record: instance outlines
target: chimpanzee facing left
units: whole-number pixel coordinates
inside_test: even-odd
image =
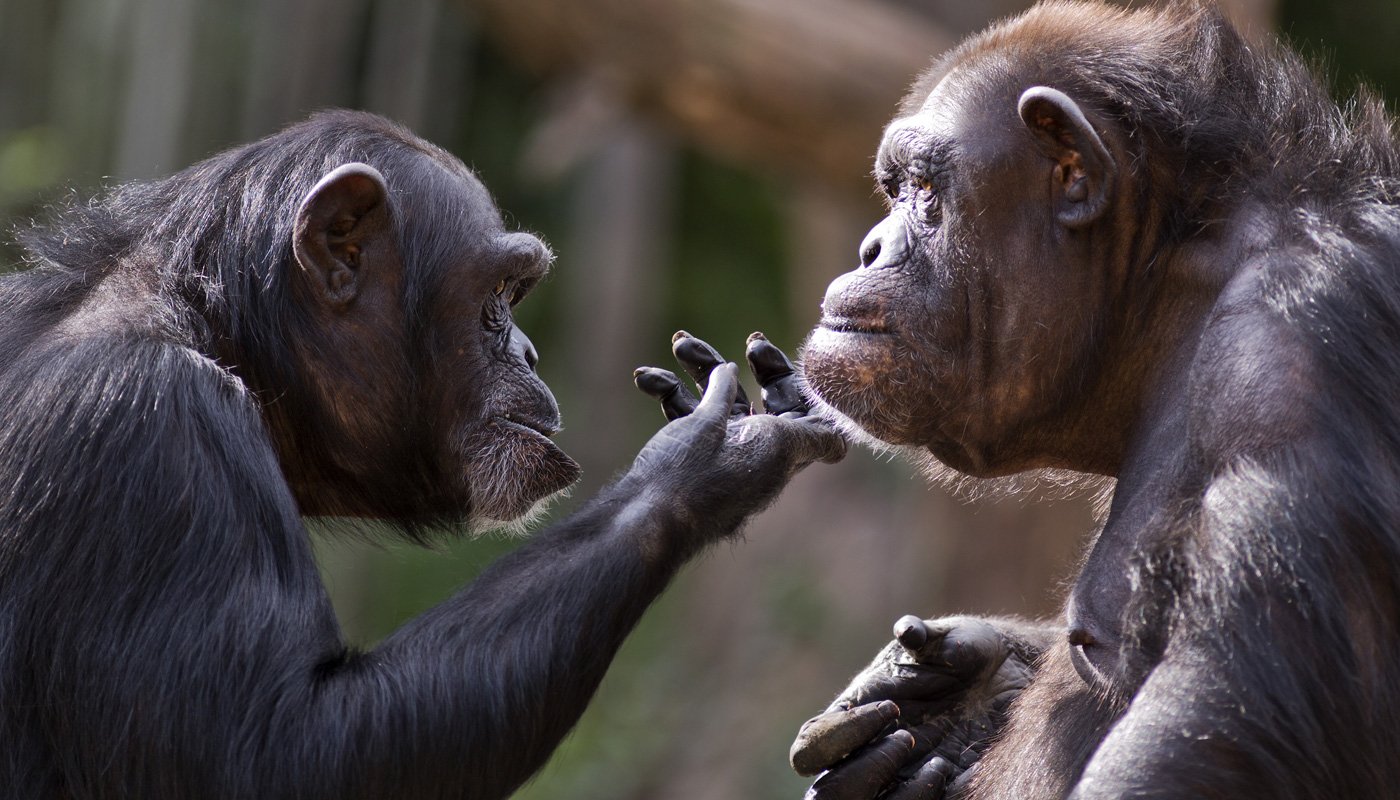
[[[955,47],[917,82],[884,134],[875,163],[889,212],[859,248],[859,267],[832,282],[804,359],[810,387],[862,432],[972,477],[997,479],[1037,468],[1114,477],[1112,502],[1058,618],[1040,621],[963,617],[901,619],[893,641],[797,739],[793,766],[817,778],[811,800],[1088,800],[1394,798],[1400,792],[1400,413],[1400,141],[1394,116],[1369,92],[1340,105],[1306,62],[1279,45],[1245,39],[1213,4],[1193,0],[1127,10],[1117,3],[1047,1]]]
[[[536,352],[512,322],[511,309],[545,273],[552,256],[535,236],[507,232],[485,188],[459,161],[378,116],[332,111],[261,141],[225,152],[165,180],[122,187],[23,235],[33,269],[0,279],[0,698],[0,796],[7,798],[497,798],[509,793],[537,769],[581,713],[625,634],[681,565],[706,545],[731,533],[807,462],[840,458],[844,441],[797,404],[776,402],[766,415],[736,406],[737,371],[696,338],[678,337],[677,356],[708,391],[698,405],[658,370],[638,376],[676,413],[616,484],[368,653],[346,647],[313,562],[302,514],[389,518],[418,538],[444,523],[515,519],[574,480],[579,468],[550,441],[560,422],[553,396],[534,373]],[[773,399],[796,397],[788,360],[760,337],[750,344],[750,362]]]

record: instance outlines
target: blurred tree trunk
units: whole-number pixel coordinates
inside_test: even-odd
[[[155,178],[173,171],[180,166],[181,142],[190,92],[191,66],[195,38],[196,8],[181,0],[139,0],[129,27],[131,62],[117,135],[115,170],[119,179]]]
[[[563,350],[552,357],[562,360],[571,399],[564,414],[566,428],[577,427],[582,435],[570,436],[569,452],[587,468],[575,493],[582,498],[593,494],[614,476],[590,466],[624,464],[631,458],[627,445],[638,407],[644,407],[628,377],[637,366],[635,353],[644,336],[651,334],[666,276],[656,266],[665,262],[672,235],[671,216],[675,174],[674,148],[667,137],[656,135],[645,122],[622,116],[592,153],[583,154],[573,192],[567,247],[569,266],[558,273],[565,304],[563,329],[569,332]]]
[[[361,39],[355,25],[365,15],[367,0],[300,0],[288,3],[283,0],[259,0],[254,16],[245,101],[242,111],[242,138],[258,138],[298,119],[317,107],[353,104],[358,84],[356,77]]]

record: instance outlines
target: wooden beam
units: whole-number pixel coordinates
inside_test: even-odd
[[[954,44],[954,37],[917,10],[872,0],[590,0],[474,0],[487,31],[529,67],[543,74],[568,75],[590,69],[615,86],[626,100],[695,143],[729,158],[785,170],[868,193],[870,164],[883,125],[905,89],[933,55]]]

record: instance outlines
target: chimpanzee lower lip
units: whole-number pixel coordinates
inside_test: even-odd
[[[508,426],[523,429],[531,433],[547,438],[551,438],[562,430],[557,424],[548,424],[513,415],[506,415],[499,418]]]
[[[820,326],[838,333],[852,333],[872,335],[885,335],[891,333],[882,321],[866,320],[835,316],[823,317]]]

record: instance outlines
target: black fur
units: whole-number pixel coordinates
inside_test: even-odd
[[[942,281],[991,272],[1013,285],[1089,271],[1105,276],[1103,296],[1010,295],[1031,321],[1047,303],[1082,304],[1087,310],[1073,323],[1093,329],[1076,362],[1052,351],[1057,330],[998,330],[988,349],[1030,334],[1052,342],[1022,358],[1062,359],[1042,415],[980,447],[1014,465],[1066,467],[1118,477],[1113,507],[1070,600],[1074,638],[1049,654],[972,780],[971,797],[1147,797],[1298,798],[1395,796],[1400,771],[1400,467],[1400,150],[1391,116],[1370,92],[1339,106],[1310,67],[1280,44],[1247,42],[1209,5],[1191,2],[1134,11],[1097,3],[1049,2],[963,43],[916,82],[882,150],[893,215],[912,231],[911,257],[827,294],[846,310],[877,306],[926,270]],[[1054,162],[1026,161],[1023,181],[978,161],[979,177],[1001,188],[933,181],[949,214],[923,228],[898,191],[910,161],[896,151],[963,114],[997,142],[1007,165],[1029,147],[1012,136],[1016,98],[1038,84],[1059,90],[1085,109],[1119,163],[1117,206],[1089,229],[1025,228],[1023,244],[991,231],[967,238],[1012,263],[978,261],[976,250],[940,250],[942,241],[975,226],[959,209],[1023,209],[1021,186],[1044,181]],[[808,376],[837,409],[881,423],[880,403],[812,370],[852,371],[827,333]],[[900,306],[885,322],[917,348],[927,310]],[[954,304],[962,283],[912,296],[925,305]],[[893,430],[899,444],[922,444],[912,424]],[[1099,653],[1091,664],[1065,657],[1079,647]],[[958,386],[979,401],[980,384]],[[883,386],[863,375],[869,396]],[[949,360],[930,346],[929,363]],[[946,390],[941,401],[970,404]]]
[[[1155,753],[1114,752],[1120,762],[1085,795],[1152,797],[1385,797],[1400,783],[1400,683],[1393,672],[1400,661],[1400,214],[1400,150],[1383,104],[1367,92],[1340,108],[1307,65],[1286,49],[1247,44],[1211,9],[1180,4],[1142,21],[1174,57],[1151,57],[1128,46],[1083,52],[1075,42],[1048,58],[1067,67],[1061,78],[1129,134],[1154,214],[1162,215],[1161,252],[1204,235],[1245,204],[1265,209],[1278,230],[1259,290],[1267,315],[1306,355],[1306,375],[1266,374],[1252,390],[1304,403],[1307,428],[1288,440],[1258,447],[1253,428],[1271,420],[1221,406],[1250,405],[1249,386],[1209,378],[1214,360],[1230,370],[1250,369],[1251,355],[1201,353],[1192,405],[1198,419],[1184,470],[1196,476],[1167,538],[1143,551],[1126,633],[1123,697],[1130,698],[1173,647],[1205,662],[1155,678],[1165,698],[1157,724],[1201,733],[1204,744],[1144,738]],[[1083,741],[1078,722],[1062,716],[1068,740]]]
[[[292,429],[296,440],[285,444],[308,450],[354,445],[322,428],[292,344],[314,325],[293,295],[288,266],[296,210],[304,194],[328,171],[346,162],[367,161],[380,168],[395,191],[397,245],[413,268],[406,290],[407,336],[420,343],[430,332],[421,297],[433,291],[453,253],[444,235],[472,217],[454,194],[437,190],[445,172],[466,172],[454,158],[380,117],[334,110],[273,137],[224,152],[164,180],[123,185],[94,200],[58,209],[49,221],[19,233],[31,269],[0,281],[0,336],[8,345],[0,354],[0,374],[22,382],[31,368],[20,361],[42,362],[67,346],[66,337],[52,337],[53,328],[87,302],[101,311],[103,301],[90,299],[96,286],[119,268],[139,273],[141,284],[129,287],[127,318],[106,320],[119,340],[162,341],[203,355],[246,388],[254,402],[279,421],[296,420],[296,426],[272,424],[276,433]],[[421,535],[436,525],[454,521],[454,513],[434,513],[442,504],[415,503],[424,474],[432,471],[420,453],[351,453],[365,459],[393,456],[398,461],[380,477],[403,477],[359,486],[356,492],[374,497],[370,504],[395,506],[411,534]],[[137,382],[147,376],[142,357],[133,358],[126,380]],[[14,479],[25,483],[47,480],[45,463]],[[414,381],[403,364],[379,364],[387,374]],[[69,381],[53,391],[87,392],[90,384]],[[404,420],[421,430],[433,423],[428,418]],[[94,365],[74,364],[75,375],[87,374]],[[111,361],[123,350],[113,340]],[[40,450],[39,443],[26,443],[24,450]]]
[[[486,415],[483,436],[507,436],[500,414],[519,408],[507,385],[532,386],[541,414],[554,410],[527,357],[501,355],[513,339],[504,297],[490,288],[522,267],[539,269],[548,252],[532,237],[505,232],[485,190],[456,160],[378,117],[335,111],[152,183],[125,186],[23,234],[32,268],[0,279],[0,750],[0,798],[502,798],[539,767],[582,712],[622,639],[683,562],[768,502],[791,473],[840,441],[805,424],[769,417],[726,456],[726,399],[667,426],[617,484],[489,569],[476,582],[367,652],[345,645],[314,563],[300,512],[367,514],[396,521],[413,537],[473,515],[474,489],[493,479],[513,491],[548,472],[539,496],[577,473],[563,455],[494,462],[503,474],[458,476],[465,468],[430,446],[454,435],[443,413]],[[356,269],[385,275],[403,264],[404,332],[341,324],[359,311],[320,312],[291,248],[298,205],[322,176],[346,162],[370,163],[388,182],[392,242],[357,243]],[[405,413],[365,420],[316,394],[319,386],[391,397]],[[309,373],[307,350],[339,347],[357,360],[352,374]],[[400,334],[405,347],[387,354],[358,348]],[[326,339],[325,319],[336,323],[344,337]]]

